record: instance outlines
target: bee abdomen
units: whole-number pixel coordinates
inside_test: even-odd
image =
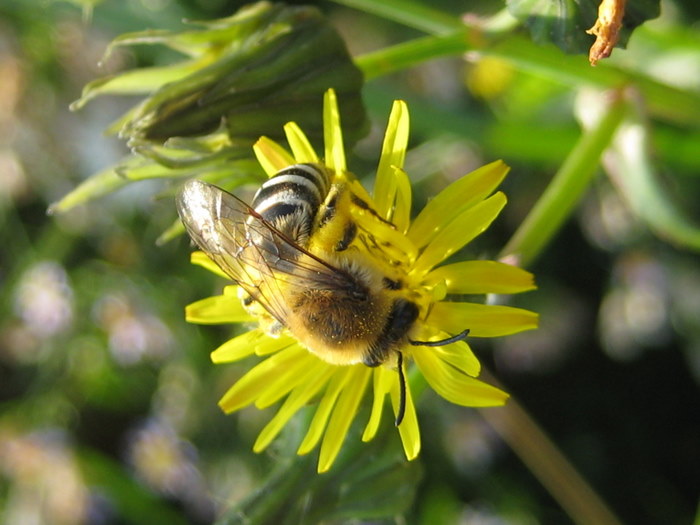
[[[296,164],[283,169],[263,184],[254,196],[252,207],[267,221],[298,242],[310,234],[314,218],[330,187],[330,175],[326,170],[316,164]]]

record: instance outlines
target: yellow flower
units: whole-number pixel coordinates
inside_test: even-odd
[[[430,201],[411,223],[411,185],[402,169],[408,141],[409,117],[405,102],[395,101],[389,120],[372,197],[347,170],[339,114],[334,91],[328,91],[324,99],[324,164],[333,173],[334,181],[347,183],[376,213],[358,206],[352,210],[353,221],[376,237],[395,271],[399,272],[404,289],[421,312],[410,333],[415,341],[442,341],[469,328],[472,337],[495,337],[536,328],[538,315],[523,309],[450,300],[452,296],[495,293],[510,294],[535,288],[531,273],[496,261],[466,261],[437,266],[485,230],[497,216],[507,201],[503,193],[494,191],[509,170],[502,161],[493,162],[457,180]],[[231,387],[219,403],[227,414],[252,404],[261,409],[285,399],[254,445],[256,453],[265,449],[295,413],[313,400],[320,399],[307,433],[297,451],[306,455],[320,443],[319,472],[327,471],[333,464],[361,402],[370,389],[373,394],[371,412],[361,439],[369,442],[377,433],[387,394],[397,416],[400,411],[400,386],[393,363],[371,369],[363,364],[341,365],[327,363],[306,349],[288,332],[272,338],[259,326],[224,343],[211,354],[215,364],[236,361],[254,354],[264,358]],[[466,341],[460,340],[440,346],[406,346],[400,353],[413,361],[430,386],[448,401],[465,406],[494,406],[503,404],[509,395],[476,379],[481,367]],[[270,176],[292,164],[322,162],[302,131],[293,122],[284,126],[291,153],[263,136],[253,148],[262,166]],[[222,294],[188,305],[185,315],[190,322],[206,324],[260,322],[241,304],[238,286],[227,286]],[[420,434],[413,400],[407,388],[403,420],[397,426],[407,459],[414,459],[420,451]],[[193,262],[225,276],[203,252],[194,252]]]

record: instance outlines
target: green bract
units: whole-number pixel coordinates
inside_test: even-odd
[[[131,139],[161,142],[173,137],[189,137],[212,133],[223,127],[232,139],[249,139],[251,143],[264,134],[281,137],[279,130],[291,117],[305,128],[309,134],[320,138],[322,130],[319,102],[325,90],[332,86],[343,98],[342,116],[351,130],[349,140],[356,140],[362,133],[365,123],[365,114],[360,95],[363,80],[362,73],[353,63],[342,39],[317,9],[309,7],[291,7],[261,2],[243,8],[231,17],[197,24],[203,29],[183,32],[147,31],[120,36],[111,46],[161,44],[188,55],[190,59],[172,66],[147,68],[92,82],[85,88],[82,98],[72,106],[78,108],[97,95],[108,93],[119,94],[151,92],[150,96],[128,114],[118,127],[119,135]]]
[[[303,127],[311,142],[320,144],[323,138],[321,102],[325,90],[332,88],[343,97],[340,111],[348,144],[356,142],[368,128],[360,92],[364,75],[354,64],[343,41],[334,28],[317,9],[306,6],[293,7],[260,2],[243,8],[231,17],[196,24],[199,28],[181,32],[152,30],[122,35],[111,44],[108,53],[116,47],[139,45],[163,45],[183,54],[187,58],[172,65],[143,68],[96,80],[86,86],[80,99],[71,108],[78,109],[97,96],[108,94],[128,95],[145,94],[146,98],[112,125],[109,130],[127,141],[134,154],[85,182],[52,206],[51,211],[59,212],[138,180],[150,178],[187,178],[195,176],[229,189],[263,175],[259,168],[250,168],[253,142],[263,135],[276,139],[285,137],[281,131],[285,122],[294,121]]]

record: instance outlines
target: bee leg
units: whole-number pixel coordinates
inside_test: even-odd
[[[399,404],[394,426],[399,426],[404,418],[406,405],[406,382],[403,364],[403,354],[399,351],[397,351],[397,370],[399,377]],[[380,365],[384,361],[371,354],[369,354],[363,358],[363,364],[369,367],[375,367]]]
[[[337,242],[335,247],[335,251],[343,251],[347,249],[352,241],[355,239],[357,232],[357,225],[353,222],[349,222],[345,228],[342,239]]]
[[[318,212],[319,216],[317,228],[322,228],[333,219],[336,215],[337,210],[336,207],[338,197],[337,190],[331,189],[328,196],[327,200],[321,207]]]
[[[403,420],[405,414],[406,402],[406,381],[403,368],[403,355],[401,352],[397,352],[397,369],[399,377],[399,387],[400,391],[399,404],[395,422],[395,426],[398,427]]]
[[[391,290],[399,290],[403,287],[401,281],[398,281],[387,278],[389,277],[384,277],[382,283],[384,287],[385,288]]]
[[[416,346],[423,346],[434,347],[443,346],[464,340],[468,335],[470,331],[469,329],[465,329],[465,330],[458,334],[451,337],[436,341],[419,341],[409,340],[409,344]]]
[[[352,193],[351,197],[352,203],[358,207],[372,215],[377,219],[395,229],[395,227],[392,222],[387,220],[379,215],[370,205],[358,196]]]

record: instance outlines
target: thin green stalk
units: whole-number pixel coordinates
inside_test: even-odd
[[[335,0],[337,3],[379,16],[431,34],[439,34],[453,31],[460,28],[464,25],[457,16],[445,14],[441,11],[433,9],[423,4],[418,4],[408,0]]]
[[[597,171],[602,153],[610,143],[625,114],[627,106],[619,91],[610,103],[604,116],[594,128],[583,132],[578,142],[531,211],[501,252],[501,258],[514,257],[519,265],[525,267],[530,265],[543,250],[554,235],[568,218],[572,212]]]
[[[355,59],[355,63],[363,72],[367,81],[374,78],[412,67],[431,59],[446,56],[458,55],[470,49],[471,45],[468,39],[468,33],[464,29],[445,35],[423,37],[360,56]]]
[[[511,397],[505,407],[494,409],[479,409],[481,414],[526,465],[533,474],[556,500],[575,523],[582,525],[594,524],[599,525],[622,525],[619,520],[536,423],[516,400]],[[485,369],[481,375],[491,384],[498,383]]]
[[[624,85],[634,85],[644,97],[650,114],[683,125],[695,125],[700,119],[700,95],[691,91],[673,87],[633,71],[627,71],[605,64],[592,68],[584,56],[567,56],[553,46],[540,46],[523,37],[500,31],[484,29],[490,27],[487,22],[486,26],[473,27],[463,26],[453,32],[419,38],[356,57],[356,63],[363,71],[367,80],[413,67],[431,59],[447,56],[457,56],[469,51],[475,51],[483,55],[501,58],[513,65],[516,69],[576,88],[590,86],[606,89],[618,88]]]
[[[700,118],[700,95],[696,92],[665,84],[648,76],[643,71],[625,70],[608,63],[602,63],[595,67],[590,66],[587,58],[582,55],[574,56],[564,54],[552,45],[542,46],[520,35],[510,35],[482,47],[480,51],[485,56],[499,57],[511,63],[515,68],[571,87],[592,86],[604,89],[609,88],[617,88],[623,85],[634,85],[643,95],[649,112],[656,116],[682,124],[695,126]]]

